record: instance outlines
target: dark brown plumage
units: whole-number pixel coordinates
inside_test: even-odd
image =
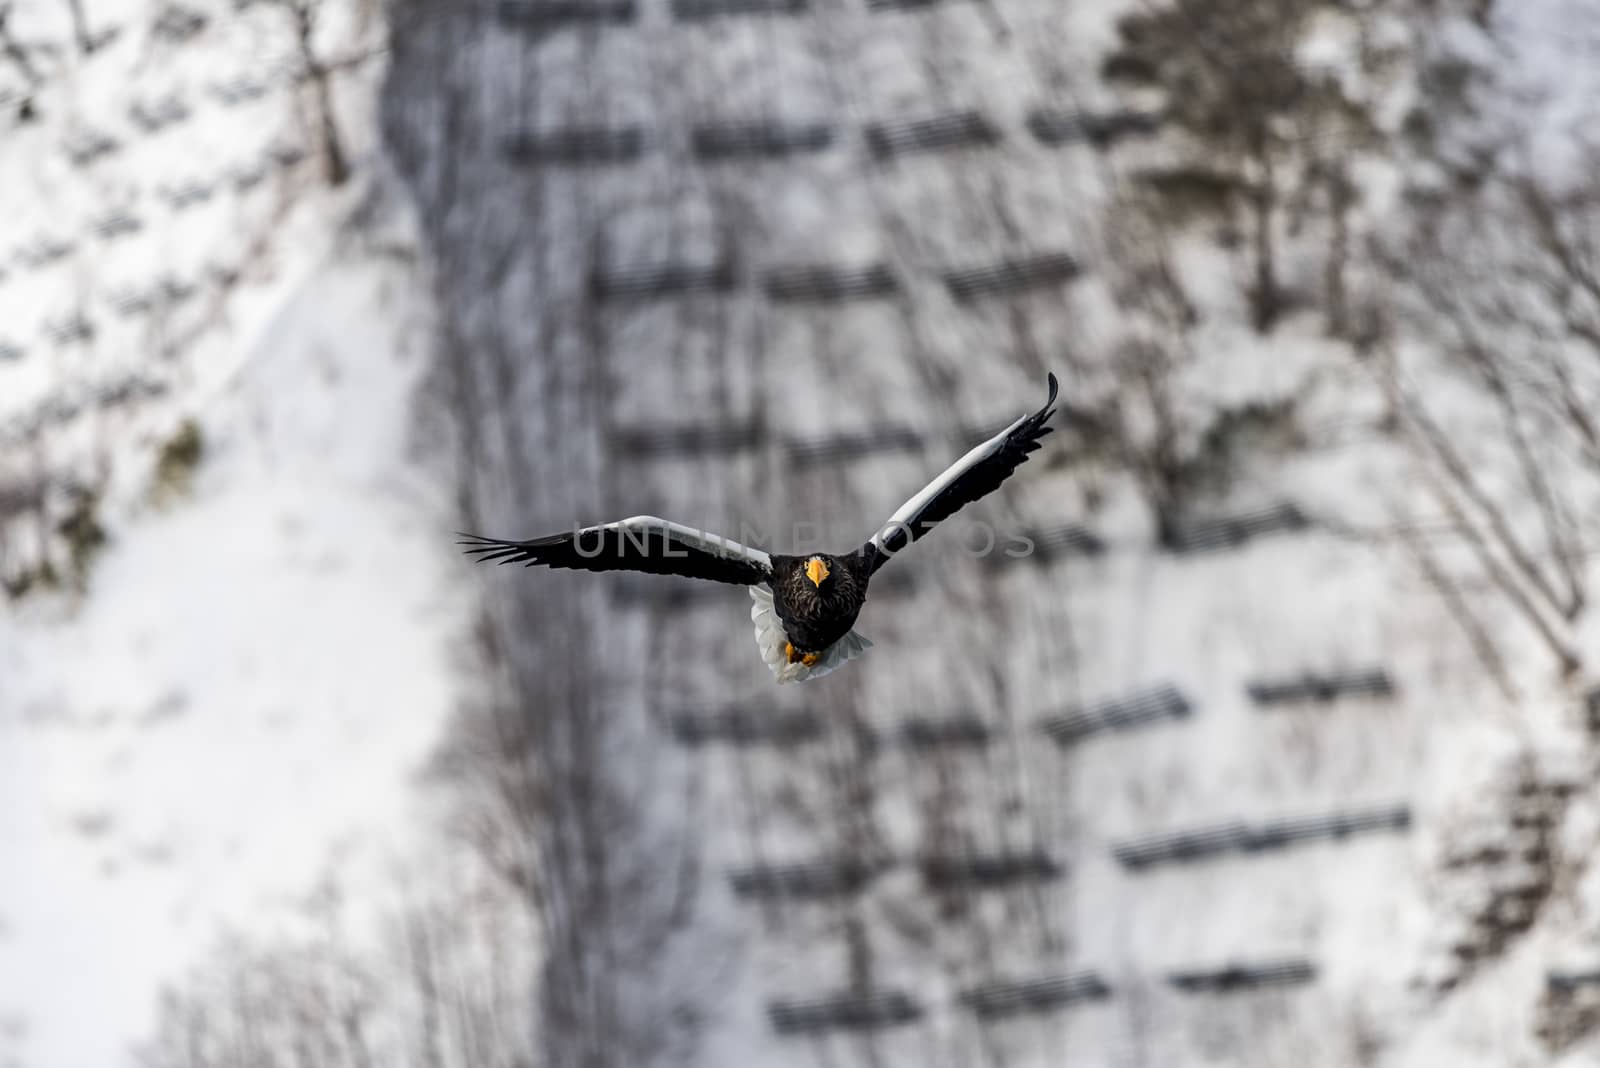
[[[794,648],[791,660],[800,660],[807,654],[820,654],[851,630],[865,601],[870,573],[863,553],[859,550],[841,557],[824,554],[805,556],[773,555],[773,572],[768,584],[773,592],[774,607]],[[821,560],[827,571],[827,577],[814,584],[806,570],[811,560]]]

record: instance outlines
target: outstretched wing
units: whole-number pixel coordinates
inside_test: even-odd
[[[527,541],[506,541],[463,533],[465,552],[482,561],[601,571],[623,570],[680,576],[748,586],[768,581],[772,573],[769,554],[720,537],[652,516],[636,516],[627,519]]]
[[[875,572],[892,556],[926,534],[937,523],[998,488],[1032,452],[1041,447],[1040,439],[1054,429],[1046,424],[1054,412],[1059,383],[1053,373],[1048,376],[1049,396],[1044,406],[1033,414],[1025,415],[988,440],[975,447],[900,508],[862,550],[872,558],[871,568]]]

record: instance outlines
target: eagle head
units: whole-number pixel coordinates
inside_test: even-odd
[[[828,578],[830,571],[828,564],[822,556],[814,555],[807,560],[804,570],[806,575],[818,589],[824,580]]]

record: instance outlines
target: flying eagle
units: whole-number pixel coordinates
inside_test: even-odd
[[[653,516],[639,516],[527,541],[506,541],[463,533],[465,551],[480,560],[598,571],[625,570],[687,577],[748,586],[754,603],[751,614],[761,655],[780,683],[821,677],[860,655],[872,643],[852,630],[865,599],[870,579],[889,559],[962,507],[996,490],[1053,429],[1048,424],[1059,389],[1055,375],[1048,375],[1049,396],[1043,408],[1022,417],[971,450],[897,510],[874,538],[850,554],[775,555]]]

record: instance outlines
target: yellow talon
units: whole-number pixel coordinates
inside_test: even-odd
[[[822,654],[813,652],[803,654],[796,649],[791,642],[785,642],[785,655],[788,663],[801,663],[808,667],[813,666],[820,661]]]

